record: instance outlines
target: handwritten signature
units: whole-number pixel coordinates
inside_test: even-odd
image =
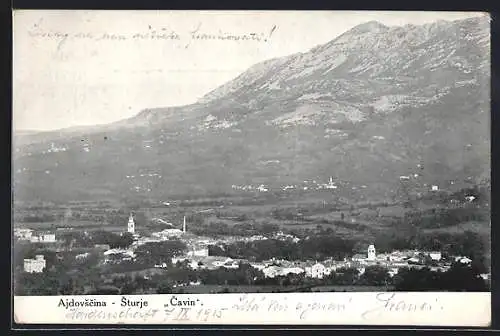
[[[438,305],[437,300],[434,304],[427,301],[414,302],[402,299],[401,296],[396,293],[378,293],[376,296],[376,302],[375,307],[368,309],[361,314],[361,317],[366,320],[367,319],[379,317],[385,313],[419,313],[443,309],[443,307]]]

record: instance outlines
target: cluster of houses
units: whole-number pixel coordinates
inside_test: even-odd
[[[136,256],[135,249],[142,244],[166,240],[173,238],[180,238],[188,247],[188,251],[180,256],[173,257],[170,261],[174,264],[184,263],[193,270],[207,269],[211,270],[220,268],[235,269],[239,268],[242,263],[248,264],[252,267],[263,272],[264,276],[270,278],[292,274],[303,274],[307,277],[321,279],[342,268],[356,268],[360,275],[364,273],[367,267],[376,265],[386,267],[390,276],[394,276],[402,268],[415,268],[430,267],[434,271],[447,271],[453,261],[465,264],[471,264],[471,259],[460,255],[444,261],[441,252],[437,251],[426,252],[422,251],[394,251],[390,253],[376,253],[375,245],[370,245],[365,253],[357,254],[343,260],[337,260],[329,259],[321,261],[293,261],[272,259],[260,262],[250,262],[244,259],[234,259],[226,257],[209,255],[209,246],[222,243],[218,240],[187,234],[185,218],[182,230],[174,229],[168,229],[155,233],[148,237],[142,237],[135,232],[135,223],[131,214],[128,222],[127,231],[134,236],[134,242],[128,249],[112,249],[109,245],[103,244],[95,245],[95,249],[102,250],[104,258],[103,264],[118,263],[125,261],[134,261]],[[15,229],[14,234],[17,238],[34,242],[56,242],[55,234],[47,233],[39,233],[35,234],[29,229]],[[42,272],[46,267],[46,261],[43,255],[38,255],[33,259],[24,259],[24,270],[31,273],[36,272]],[[288,240],[298,242],[299,238],[282,232],[276,232],[272,237],[273,239]],[[242,239],[247,241],[264,240],[269,238],[258,235]],[[75,260],[87,259],[89,252],[76,255]],[[166,261],[154,266],[158,268],[168,268]]]
[[[281,187],[281,190],[284,191],[300,189],[304,190],[313,189],[321,190],[324,189],[337,189],[338,187],[334,182],[331,176],[328,183],[319,183],[314,180],[312,182],[315,186],[310,186],[308,181],[304,181],[305,186],[291,185],[285,185]],[[258,186],[246,185],[238,186],[240,185],[233,185],[231,186],[233,190],[248,191],[268,192],[270,188],[266,185],[262,184]]]
[[[268,237],[261,235],[253,235],[249,237],[245,237],[241,239],[238,239],[238,240],[250,242],[257,241],[272,239],[276,240],[287,241],[291,241],[295,243],[299,242],[300,240],[301,239],[293,235],[284,233],[281,231],[279,231]]]
[[[340,182],[335,183],[331,176],[327,183],[321,183],[315,180],[310,181],[304,180],[302,185],[298,185],[294,184],[281,186],[281,191],[298,190],[334,190],[339,188]],[[266,185],[262,184],[258,186],[246,185],[232,185],[232,190],[266,192],[271,189]],[[403,175],[399,177],[399,180],[403,182],[418,179],[420,176],[420,174],[415,173],[408,175]],[[429,187],[429,191],[439,191],[439,186],[435,185],[430,185],[424,184],[425,187]],[[367,188],[367,185],[362,185],[361,188]],[[354,185],[352,188],[353,190],[358,189]],[[417,165],[420,167],[422,165]]]
[[[391,253],[385,253],[377,254],[374,245],[370,245],[367,250],[367,254],[356,254],[341,261],[330,259],[325,260],[321,262],[315,261],[297,261],[279,260],[273,259],[260,262],[250,262],[244,259],[233,259],[228,257],[190,254],[175,257],[171,260],[173,264],[180,263],[186,263],[187,266],[194,270],[206,269],[211,270],[219,268],[235,269],[239,267],[241,263],[245,263],[263,272],[264,276],[270,278],[292,274],[303,274],[307,277],[321,279],[340,269],[347,268],[356,268],[360,275],[364,273],[367,267],[377,265],[388,269],[388,273],[391,277],[397,274],[400,268],[419,268],[428,267],[426,261],[434,261],[433,266],[430,266],[430,270],[443,272],[449,269],[451,265],[451,260],[443,261],[441,252],[405,251],[395,251]],[[461,256],[452,257],[453,261],[465,264],[471,264],[471,259]]]
[[[55,233],[49,232],[35,232],[34,230],[23,228],[14,228],[14,237],[19,240],[29,241],[33,243],[56,243],[56,237]]]

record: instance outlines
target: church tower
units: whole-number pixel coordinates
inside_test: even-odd
[[[129,217],[128,224],[128,233],[135,234],[135,224],[132,214],[132,212]]]
[[[183,221],[183,232],[185,235],[186,231],[186,216],[184,216]]]
[[[368,248],[367,255],[368,255],[367,259],[370,260],[376,260],[376,252],[375,247],[374,245],[370,245]]]

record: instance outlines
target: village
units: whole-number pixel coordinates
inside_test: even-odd
[[[101,256],[101,264],[105,265],[136,262],[137,250],[148,244],[175,241],[185,244],[186,248],[154,264],[155,269],[166,269],[175,265],[183,265],[194,271],[224,269],[238,269],[244,264],[262,272],[266,278],[272,278],[291,275],[301,275],[307,278],[322,279],[337,271],[344,269],[356,269],[361,276],[368,267],[377,266],[386,269],[390,277],[394,277],[402,268],[417,269],[427,268],[434,272],[447,272],[453,263],[459,263],[466,266],[471,264],[472,260],[466,256],[448,256],[444,257],[441,251],[406,250],[378,253],[374,244],[370,244],[364,253],[356,253],[341,260],[336,260],[332,257],[321,260],[286,260],[282,258],[275,258],[259,261],[235,258],[222,255],[212,255],[210,251],[212,246],[220,248],[227,244],[232,244],[240,242],[256,242],[272,239],[295,244],[299,242],[300,238],[278,231],[266,236],[262,235],[255,235],[248,237],[234,237],[228,236],[215,238],[196,235],[188,232],[185,216],[182,225],[182,230],[171,227],[145,236],[137,233],[134,217],[130,214],[126,230],[121,234],[131,236],[130,246],[112,247],[108,244],[96,244],[86,252],[74,255],[75,262],[83,260],[96,250]],[[14,234],[17,240],[52,247],[56,253],[68,248],[61,248],[55,233],[45,232],[36,233],[32,230],[16,228]],[[41,273],[49,267],[43,254],[38,254],[33,258],[24,258],[23,263],[23,270],[27,273]],[[489,279],[489,274],[480,274],[483,279]]]

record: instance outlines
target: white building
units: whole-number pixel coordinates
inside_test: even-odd
[[[439,261],[441,260],[442,256],[441,252],[431,252],[430,251],[429,256],[432,260]]]
[[[175,237],[179,237],[185,234],[186,234],[187,230],[186,220],[186,216],[184,216],[183,221],[183,225],[182,230],[174,228],[167,229],[151,234],[155,237],[157,237],[165,240],[171,238]]]
[[[56,235],[53,233],[40,233],[42,234],[33,235],[30,237],[30,241],[33,243],[55,243],[56,241]]]
[[[24,240],[31,240],[33,230],[29,229],[16,228],[15,230],[14,228],[14,235],[17,239]]]
[[[160,242],[163,240],[158,237],[138,237],[132,244],[132,246],[138,246],[143,245],[149,243],[153,243]]]
[[[173,263],[174,265],[178,263],[178,262],[182,262],[188,259],[187,256],[175,256],[171,258],[172,265]]]
[[[165,230],[151,234],[154,236],[162,239],[166,239],[174,237],[178,237],[182,235],[183,233],[184,232],[178,229],[165,229]]]
[[[436,185],[432,185],[431,188],[432,191],[438,191],[439,189],[440,188]]]
[[[490,280],[491,278],[491,274],[483,273],[484,274],[480,274],[480,277],[484,280]]]
[[[55,243],[56,241],[56,235],[53,233],[46,233],[42,235],[41,242],[48,243]]]
[[[403,252],[399,251],[393,251],[389,256],[389,261],[392,262],[400,262],[406,259],[407,258],[407,254]]]
[[[300,239],[290,234],[286,234],[281,231],[279,231],[273,235],[273,239],[281,240],[283,241],[287,241],[289,240],[294,242],[296,243],[301,240]]]
[[[472,202],[477,198],[474,196],[466,196],[465,198],[468,202]]]
[[[209,251],[208,247],[196,247],[189,251],[187,252],[187,256],[190,257],[208,257],[209,255]]]
[[[42,273],[46,266],[46,260],[45,260],[43,255],[36,255],[35,259],[24,259],[24,271],[30,273]]]
[[[264,185],[259,185],[261,186],[257,187],[257,190],[261,192],[266,192],[268,191],[268,187]]]
[[[162,264],[155,264],[154,267],[157,268],[166,268],[169,266],[165,263],[160,263]]]
[[[105,251],[104,254],[105,258],[104,263],[117,262],[123,261],[126,260],[133,260],[136,256],[134,252],[130,250],[122,249],[110,249],[112,250]]]
[[[131,251],[121,252],[123,251],[115,251],[111,250],[105,252],[105,257],[103,262],[106,264],[113,263],[118,264],[116,263],[120,263],[124,261],[131,261],[135,259],[135,254]]]
[[[183,255],[179,256],[172,257],[171,261],[174,265],[180,262],[187,261],[189,267],[193,269],[216,269],[221,267],[230,268],[239,268],[239,261],[227,257],[217,256],[194,256],[190,257]]]
[[[282,275],[295,274],[300,274],[305,272],[306,271],[302,268],[300,267],[286,267],[281,270]]]
[[[353,260],[351,261],[360,262],[364,262],[366,260],[366,256],[362,254],[358,254],[360,253],[353,255],[351,259]]]
[[[132,213],[131,213],[128,220],[127,231],[132,234],[135,234],[135,223],[133,218]]]
[[[281,274],[281,272],[280,267],[276,266],[270,266],[263,269],[262,270],[263,273],[265,277],[269,278],[273,278]]]
[[[388,272],[390,277],[392,277],[398,274],[399,270],[399,268],[395,267],[393,267],[389,269]]]
[[[266,267],[267,266],[262,263],[250,263],[250,266],[256,269],[261,271],[266,268]]]
[[[322,264],[320,263],[316,263],[310,267],[306,267],[305,272],[306,272],[306,276],[314,278],[318,278],[320,279],[329,274],[329,270]]]
[[[254,235],[245,239],[248,241],[254,241],[267,240],[268,238],[264,236],[260,235]]]
[[[81,260],[85,259],[90,256],[90,253],[88,252],[80,254],[79,254],[75,256],[76,261],[77,260]]]
[[[373,261],[376,260],[376,253],[375,246],[373,245],[369,245],[367,253],[367,260]]]
[[[228,258],[224,259],[214,260],[212,263],[213,266],[217,267],[221,267],[227,264],[228,265],[232,264],[233,260],[232,258]]]
[[[115,249],[111,249],[104,252],[103,254],[105,255],[120,254],[124,254],[132,256],[135,256],[134,252],[130,250],[126,249],[122,249],[116,248]]]
[[[229,260],[231,261],[227,261],[224,265],[221,265],[225,268],[232,269],[238,269],[239,267],[239,262],[236,260]]]
[[[473,261],[470,258],[462,256],[457,256],[459,257],[455,257],[455,261],[458,262],[462,263],[463,264],[469,264]]]
[[[337,189],[337,186],[334,184],[332,176],[331,178],[330,176],[329,183],[322,186],[326,189]]]

